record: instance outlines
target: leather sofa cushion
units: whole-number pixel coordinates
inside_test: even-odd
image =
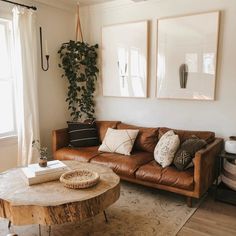
[[[135,171],[141,166],[153,160],[153,154],[146,152],[136,152],[130,156],[120,155],[122,154],[108,153],[102,153],[98,156],[94,157],[90,162],[93,163],[102,164],[106,165],[112,169],[113,169],[113,171],[119,175],[124,176],[135,178]]]
[[[99,137],[99,140],[101,144],[104,138],[108,128],[111,128],[116,129],[118,124],[121,122],[119,121],[96,121],[97,129]]]
[[[170,166],[165,168],[162,168],[159,164],[154,161],[151,161],[151,162],[147,164],[142,166],[137,170],[135,174],[137,179],[144,181],[152,182],[156,184],[159,184],[166,185],[187,190],[193,190],[194,184],[194,177],[193,179],[194,173],[193,168],[189,169],[185,171],[178,171],[174,166]]]
[[[158,141],[158,128],[153,128],[141,127],[127,124],[123,123],[119,123],[117,126],[117,129],[138,129],[139,131],[139,133],[136,139],[134,146],[134,150],[145,151],[153,153],[156,145]]]
[[[194,131],[182,130],[174,129],[173,130],[177,135],[178,133],[181,143],[182,143],[186,140],[190,138],[194,135],[201,139],[205,140],[208,143],[210,143],[215,140],[215,134],[214,132],[206,131]],[[159,128],[159,139],[160,139],[162,135],[166,133],[167,131],[172,130],[171,128],[164,127],[160,127],[162,128]]]
[[[98,146],[93,146],[89,147],[83,147],[77,148],[65,147],[60,149],[56,151],[54,155],[54,159],[61,160],[75,160],[83,162],[89,162],[90,160],[91,159],[96,156],[99,155],[98,148]]]

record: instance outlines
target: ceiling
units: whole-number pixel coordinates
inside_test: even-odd
[[[119,1],[117,0],[33,0],[33,1],[41,3],[52,6],[60,8],[69,10],[74,9],[74,8],[77,4],[78,3],[82,5],[90,5],[102,3],[108,2]],[[147,0],[128,0],[131,2],[136,2],[145,1],[149,1]],[[159,1],[161,0],[157,0]]]
[[[113,0],[73,0],[71,1],[78,2],[83,5],[88,5],[97,4],[101,3],[115,1]]]
[[[82,5],[89,5],[102,3],[107,2],[111,2],[116,0],[69,0],[75,3],[79,3],[78,2]],[[148,0],[129,0],[135,2],[147,1]]]
[[[69,10],[73,8],[79,3],[82,5],[88,5],[97,4],[101,3],[115,1],[113,0],[33,0],[33,1],[41,3],[52,6],[64,9],[68,9]]]

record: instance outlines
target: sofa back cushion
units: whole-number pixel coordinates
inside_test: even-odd
[[[121,122],[119,121],[96,121],[96,122],[98,133],[100,143],[102,143],[102,142],[104,138],[108,128],[116,129],[118,124]]]
[[[156,145],[158,141],[158,128],[153,128],[141,127],[127,124],[123,123],[119,123],[117,126],[117,129],[133,129],[137,130],[138,128],[139,132],[138,135],[134,144],[134,150],[144,151],[151,152],[153,153]]]
[[[182,143],[186,140],[192,137],[193,135],[199,138],[204,140],[208,143],[210,143],[215,140],[215,133],[210,131],[195,131],[181,130],[173,129],[165,127],[161,127],[160,129],[159,127],[159,139],[161,138],[163,134],[170,130],[174,130],[174,131],[178,136],[179,134],[180,142]]]

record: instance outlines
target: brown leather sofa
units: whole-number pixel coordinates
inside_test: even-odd
[[[107,165],[124,180],[148,186],[173,192],[187,196],[187,203],[190,207],[192,203],[192,198],[200,198],[208,189],[212,184],[216,177],[216,157],[221,150],[223,145],[223,140],[220,138],[215,138],[215,134],[213,132],[203,131],[195,131],[173,130],[180,136],[181,143],[192,135],[195,135],[202,139],[206,140],[208,144],[205,148],[197,152],[193,160],[195,166],[185,171],[178,171],[173,165],[163,169],[154,159],[153,154],[154,149],[160,137],[171,128],[164,127],[160,128],[151,128],[139,127],[122,123],[118,121],[97,121],[98,130],[100,141],[102,142],[108,127],[116,129],[139,129],[139,133],[134,145],[131,156],[126,156],[114,153],[102,153],[98,151],[98,146],[90,147],[74,148],[68,147],[69,139],[67,129],[62,129],[53,131],[53,153],[54,159],[63,160],[76,160],[84,162],[88,162]]]

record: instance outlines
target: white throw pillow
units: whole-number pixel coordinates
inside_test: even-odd
[[[101,146],[100,146],[98,150],[101,151],[105,152],[118,153],[126,155],[130,155],[130,151],[131,152],[136,138],[138,134],[139,130],[133,130],[129,129],[125,130],[120,130],[109,128],[108,128],[104,139]]]
[[[154,159],[164,168],[168,166],[173,162],[174,156],[180,144],[180,140],[177,134],[176,136],[173,130],[169,130],[171,131],[166,132],[160,139],[157,144],[154,151]]]

